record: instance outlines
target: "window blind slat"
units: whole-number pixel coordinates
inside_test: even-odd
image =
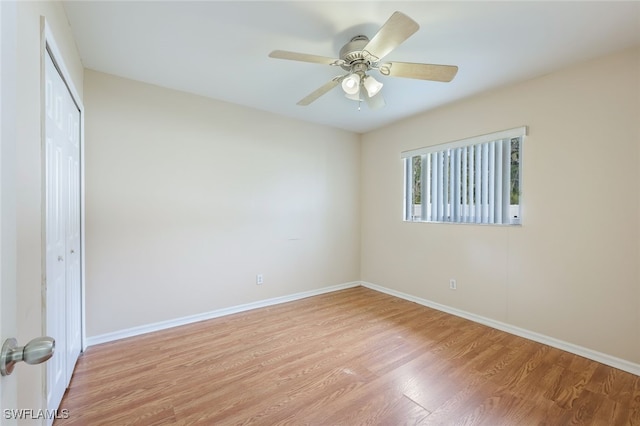
[[[442,180],[443,176],[442,161],[442,153],[438,153],[435,155],[436,161],[436,177],[437,175],[436,182],[436,194],[437,198],[436,203],[436,209],[435,220],[439,221],[441,220],[442,204],[443,203],[442,198],[443,193],[442,192]]]
[[[504,195],[502,206],[503,211],[502,215],[503,219],[502,223],[509,223],[510,219],[510,213],[509,215],[511,199],[510,198],[510,181],[511,177],[510,164],[510,160],[511,140],[506,138],[503,142],[503,162],[502,169],[503,173],[502,186],[502,192]]]
[[[502,187],[503,178],[502,177],[503,164],[502,157],[503,152],[502,145],[503,145],[502,140],[495,141],[494,179],[494,223],[502,223],[503,204],[502,195],[503,194]]]
[[[475,206],[475,223],[481,223],[482,219],[482,201],[481,197],[482,191],[481,192],[482,182],[482,152],[481,145],[477,145],[475,151],[476,164],[475,165],[476,169],[475,188],[476,205]]]
[[[452,204],[453,196],[453,190],[452,183],[454,172],[454,154],[453,150],[449,150],[447,157],[447,171],[445,179],[447,180],[446,193],[446,208],[447,208],[444,219],[447,221],[451,221],[453,216],[453,202]]]
[[[469,215],[468,222],[475,222],[475,199],[474,195],[475,187],[475,179],[474,181],[475,173],[475,158],[474,153],[475,151],[473,145],[468,148],[469,161],[468,159],[469,169],[469,176],[468,197],[469,201],[468,214]]]
[[[465,148],[461,148],[461,178],[462,182],[461,193],[461,210],[462,222],[467,222],[468,220],[467,208],[468,204],[468,193],[467,184],[468,186],[467,178],[468,168],[467,164],[468,156],[468,151],[465,146]]]
[[[448,211],[449,199],[448,195],[449,191],[449,153],[445,151],[442,157],[442,199],[442,213],[439,220],[446,221],[448,216]]]
[[[492,224],[495,220],[495,173],[494,175],[495,167],[495,142],[490,142],[488,145],[488,170],[487,168],[488,182],[487,186],[488,194],[488,222]]]
[[[438,216],[438,212],[440,203],[439,183],[441,178],[440,167],[437,165],[439,164],[438,160],[440,153],[431,153],[430,156],[432,160],[432,174],[433,178],[432,185],[432,193],[433,197],[432,204],[432,220],[439,220]]]
[[[404,162],[405,182],[404,195],[404,216],[405,220],[412,220],[411,216],[412,202],[411,198],[413,187],[413,183],[411,178],[412,174],[412,164],[411,159],[405,159]]]
[[[420,215],[422,220],[428,220],[428,205],[430,192],[429,189],[430,180],[428,156],[423,154],[420,159],[421,169],[421,184],[420,188],[421,194],[420,193],[421,206]]]
[[[461,199],[462,187],[461,183],[462,179],[462,148],[457,148],[455,151],[456,174],[455,177],[454,205],[456,206],[455,217],[456,222],[461,222],[461,209],[462,203]]]
[[[482,223],[488,223],[488,187],[489,181],[488,177],[489,173],[489,148],[487,144],[481,144],[482,156],[482,186],[481,190],[482,206]]]
[[[454,150],[448,150],[448,157],[447,166],[448,170],[447,177],[447,204],[448,210],[445,216],[445,220],[449,221],[453,220],[454,215],[453,194],[454,189],[453,187],[454,183],[455,165],[455,155]]]

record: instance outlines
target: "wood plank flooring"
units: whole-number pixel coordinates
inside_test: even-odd
[[[69,418],[56,420],[56,425],[331,425],[640,425],[640,377],[590,360],[362,287],[358,287],[91,347],[80,358],[70,386],[59,408],[68,410]]]

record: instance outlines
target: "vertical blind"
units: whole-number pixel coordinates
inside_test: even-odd
[[[512,144],[517,140],[518,167],[520,142],[526,133],[526,127],[509,130],[420,149],[403,152],[402,157],[405,162],[405,220],[416,221],[503,224],[519,223],[519,207],[516,221],[509,212],[513,210],[510,201],[512,170]]]

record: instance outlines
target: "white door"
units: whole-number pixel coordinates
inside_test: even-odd
[[[67,348],[66,361],[67,385],[70,380],[82,347],[81,302],[81,277],[80,192],[80,113],[70,96],[67,99],[67,123],[69,131],[68,140],[68,147],[65,164],[66,170],[66,212],[65,216],[66,222],[66,242],[67,256],[65,260],[66,266],[66,304],[68,308],[65,312],[66,316],[66,332]]]
[[[16,125],[15,105],[16,97],[15,91],[16,81],[15,71],[16,61],[16,9],[15,2],[0,2],[0,65],[0,344],[9,338],[16,337],[17,333],[16,314],[17,291],[16,276],[16,189],[15,181],[17,176],[15,167],[16,159],[16,139],[15,135]],[[16,424],[15,419],[6,419],[5,410],[17,409],[17,382],[20,372],[16,370],[13,375],[0,377],[0,407],[3,417],[2,424]]]
[[[79,164],[80,112],[48,51],[45,58],[45,117],[46,237],[46,334],[56,340],[56,352],[47,365],[47,408],[57,409],[71,378],[81,347],[80,216],[80,169]]]

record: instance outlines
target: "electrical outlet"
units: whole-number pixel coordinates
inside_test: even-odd
[[[262,285],[264,283],[264,279],[262,274],[257,274],[256,277],[256,285]]]
[[[455,279],[450,279],[449,284],[451,290],[456,290],[457,288],[457,283]]]

